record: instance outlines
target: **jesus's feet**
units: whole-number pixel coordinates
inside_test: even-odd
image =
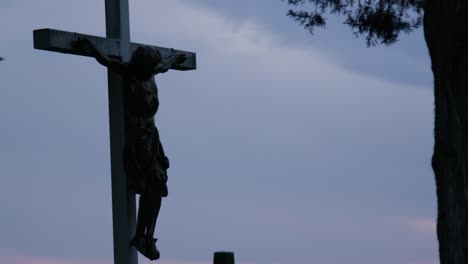
[[[136,235],[132,241],[132,244],[140,253],[146,257],[151,260],[155,260],[159,259],[160,255],[160,254],[155,244],[157,240],[151,237],[137,236]]]
[[[145,255],[148,259],[153,260],[159,259],[160,258],[160,254],[156,246],[156,241],[158,240],[151,237],[146,237],[146,251],[147,255]]]

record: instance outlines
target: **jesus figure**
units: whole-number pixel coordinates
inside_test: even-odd
[[[124,77],[128,84],[124,92],[125,104],[125,147],[123,155],[124,165],[129,189],[140,195],[137,220],[136,233],[131,243],[142,254],[152,261],[158,259],[160,255],[155,243],[154,233],[162,199],[168,195],[167,182],[167,170],[169,166],[169,161],[164,152],[155,123],[154,117],[159,107],[158,92],[154,76],[158,74],[167,72],[171,67],[183,63],[187,58],[185,54],[177,53],[173,50],[171,56],[163,60],[161,55],[157,50],[147,46],[139,46],[133,53],[128,63],[108,57],[101,53],[88,39],[80,37],[75,43],[78,48],[90,54],[101,64]]]

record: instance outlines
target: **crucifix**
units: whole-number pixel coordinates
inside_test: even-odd
[[[95,57],[97,61],[108,68],[108,92],[109,104],[112,199],[114,254],[114,264],[137,264],[137,250],[152,260],[159,258],[159,253],[155,247],[153,239],[142,235],[154,230],[155,220],[151,223],[143,223],[142,219],[150,220],[150,210],[141,210],[148,201],[142,203],[143,192],[161,197],[167,195],[166,183],[167,179],[166,169],[170,166],[164,154],[153,118],[158,106],[157,89],[153,76],[171,69],[180,70],[196,70],[196,53],[154,46],[144,45],[130,42],[128,0],[105,0],[106,22],[106,38],[57,30],[51,29],[42,29],[34,30],[34,48],[70,54]],[[140,202],[138,216],[138,223],[136,223],[135,192],[140,194]],[[143,191],[154,185],[157,186],[149,191]],[[142,174],[137,177],[128,174]],[[142,144],[143,140],[151,144]],[[141,186],[141,179],[146,183]]]

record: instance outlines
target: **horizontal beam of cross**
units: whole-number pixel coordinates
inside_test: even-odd
[[[34,43],[34,48],[37,49],[52,51],[85,56],[89,56],[89,55],[79,51],[73,46],[73,42],[76,41],[79,36],[89,39],[96,47],[100,51],[110,57],[119,57],[120,51],[120,42],[119,40],[95,36],[58,30],[52,29],[38,29],[33,31]],[[196,69],[196,53],[179,50],[174,50],[177,52],[187,54],[187,60],[181,64],[173,67],[173,69],[185,71],[186,70],[192,70]],[[157,46],[151,46],[159,51],[164,59],[165,58],[171,55],[171,49]],[[143,44],[131,43],[130,48],[132,53],[139,46],[143,46]]]

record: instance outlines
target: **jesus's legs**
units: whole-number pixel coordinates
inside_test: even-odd
[[[161,194],[161,187],[160,182],[154,182],[151,186],[151,190],[148,191],[145,198],[149,199],[148,204],[149,204],[148,209],[149,213],[145,236],[147,249],[148,258],[153,259],[158,259],[160,255],[158,250],[155,245],[156,239],[153,238],[155,230],[156,224],[157,219],[159,214],[162,199]]]
[[[132,244],[145,256],[152,260],[158,259],[160,254],[155,245],[156,239],[153,238],[157,220],[161,205],[162,198],[161,195],[162,190],[160,182],[150,178],[147,183],[146,190],[140,197],[139,204],[136,234]]]
[[[146,256],[146,246],[145,232],[146,230],[148,225],[150,216],[147,203],[148,203],[147,199],[144,195],[140,195],[139,202],[137,222],[136,231],[135,235],[132,241],[132,245],[142,254]]]
[[[151,210],[150,212],[151,218],[148,224],[149,224],[146,231],[146,236],[152,237],[153,236],[155,231],[156,223],[159,213],[161,205],[162,198],[160,194],[153,197],[151,197]]]
[[[150,218],[149,214],[150,214],[149,206],[146,204],[149,202],[147,198],[142,195],[141,195],[139,199],[139,204],[137,221],[136,232],[135,237],[144,237],[146,232],[146,227],[149,225],[148,220]]]

